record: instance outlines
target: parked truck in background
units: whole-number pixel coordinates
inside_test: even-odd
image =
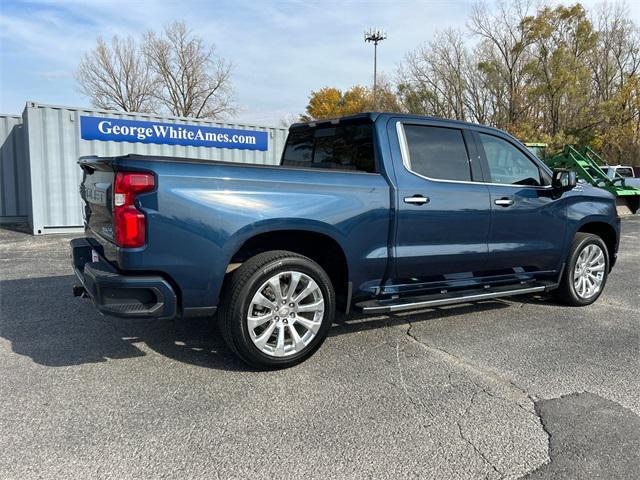
[[[640,178],[636,177],[633,167],[629,166],[615,165],[607,165],[601,167],[607,176],[611,179],[623,179],[625,186],[633,187],[640,190]]]
[[[86,236],[71,241],[73,264],[79,283],[74,293],[89,296],[101,313],[114,316],[168,319],[176,317],[216,316],[226,343],[245,361],[258,368],[276,368],[294,365],[310,356],[326,338],[337,309],[376,314],[553,290],[558,299],[570,305],[589,305],[597,299],[616,260],[620,226],[612,194],[577,181],[573,171],[552,171],[510,135],[495,129],[467,123],[409,115],[368,113],[327,121],[296,124],[291,127],[280,166],[246,165],[175,158],[129,155],[111,158],[85,157],[81,159]]]

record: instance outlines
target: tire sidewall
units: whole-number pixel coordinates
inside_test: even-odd
[[[314,353],[321,345],[325,339],[332,324],[335,312],[335,301],[334,294],[330,279],[321,267],[311,260],[300,257],[289,257],[272,261],[267,263],[251,276],[241,290],[239,297],[241,299],[233,310],[233,321],[232,326],[234,337],[240,339],[236,344],[240,354],[249,358],[251,363],[273,368],[292,366],[302,361]],[[324,301],[324,313],[320,329],[309,345],[302,351],[286,357],[276,357],[270,356],[260,351],[251,338],[246,320],[251,301],[260,286],[275,274],[284,271],[298,271],[311,277],[318,285],[321,290]]]
[[[580,239],[577,239],[573,246],[567,267],[565,279],[566,283],[565,290],[569,295],[572,304],[583,306],[589,305],[595,302],[603,292],[607,281],[610,266],[610,262],[607,247],[601,238],[595,235],[588,235]],[[587,299],[580,297],[576,292],[573,278],[577,261],[580,254],[587,246],[592,244],[599,246],[604,254],[605,260],[605,266],[602,284],[598,293]]]

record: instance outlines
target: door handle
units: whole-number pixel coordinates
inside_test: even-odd
[[[429,198],[419,194],[417,194],[410,197],[406,197],[404,198],[404,202],[408,204],[421,205],[428,203],[429,203],[430,199]]]
[[[499,198],[501,199],[497,199],[493,202],[497,205],[505,207],[511,206],[514,204],[514,200],[511,198]]]

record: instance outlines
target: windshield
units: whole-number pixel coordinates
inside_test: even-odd
[[[627,178],[631,178],[634,177],[633,171],[631,168],[627,167],[622,167],[624,168],[617,168],[616,170],[616,174],[621,177]]]

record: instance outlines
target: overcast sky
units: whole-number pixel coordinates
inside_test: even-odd
[[[464,28],[474,0],[318,1],[200,1],[72,0],[19,2],[10,0],[0,0],[0,113],[21,113],[27,100],[69,106],[89,106],[89,101],[77,92],[72,74],[82,53],[92,48],[98,35],[108,38],[114,35],[136,35],[149,29],[161,29],[163,25],[176,19],[184,20],[196,34],[217,45],[217,52],[234,63],[233,83],[240,112],[233,119],[260,124],[276,124],[288,114],[298,114],[304,111],[310,91],[329,85],[345,88],[355,84],[369,85],[372,81],[373,46],[363,42],[363,31],[372,26],[384,28],[389,36],[379,47],[379,70],[392,77],[406,51],[430,39],[437,30],[448,27]],[[640,0],[627,3],[632,17],[640,24]],[[597,0],[582,1],[588,7],[595,5]]]

